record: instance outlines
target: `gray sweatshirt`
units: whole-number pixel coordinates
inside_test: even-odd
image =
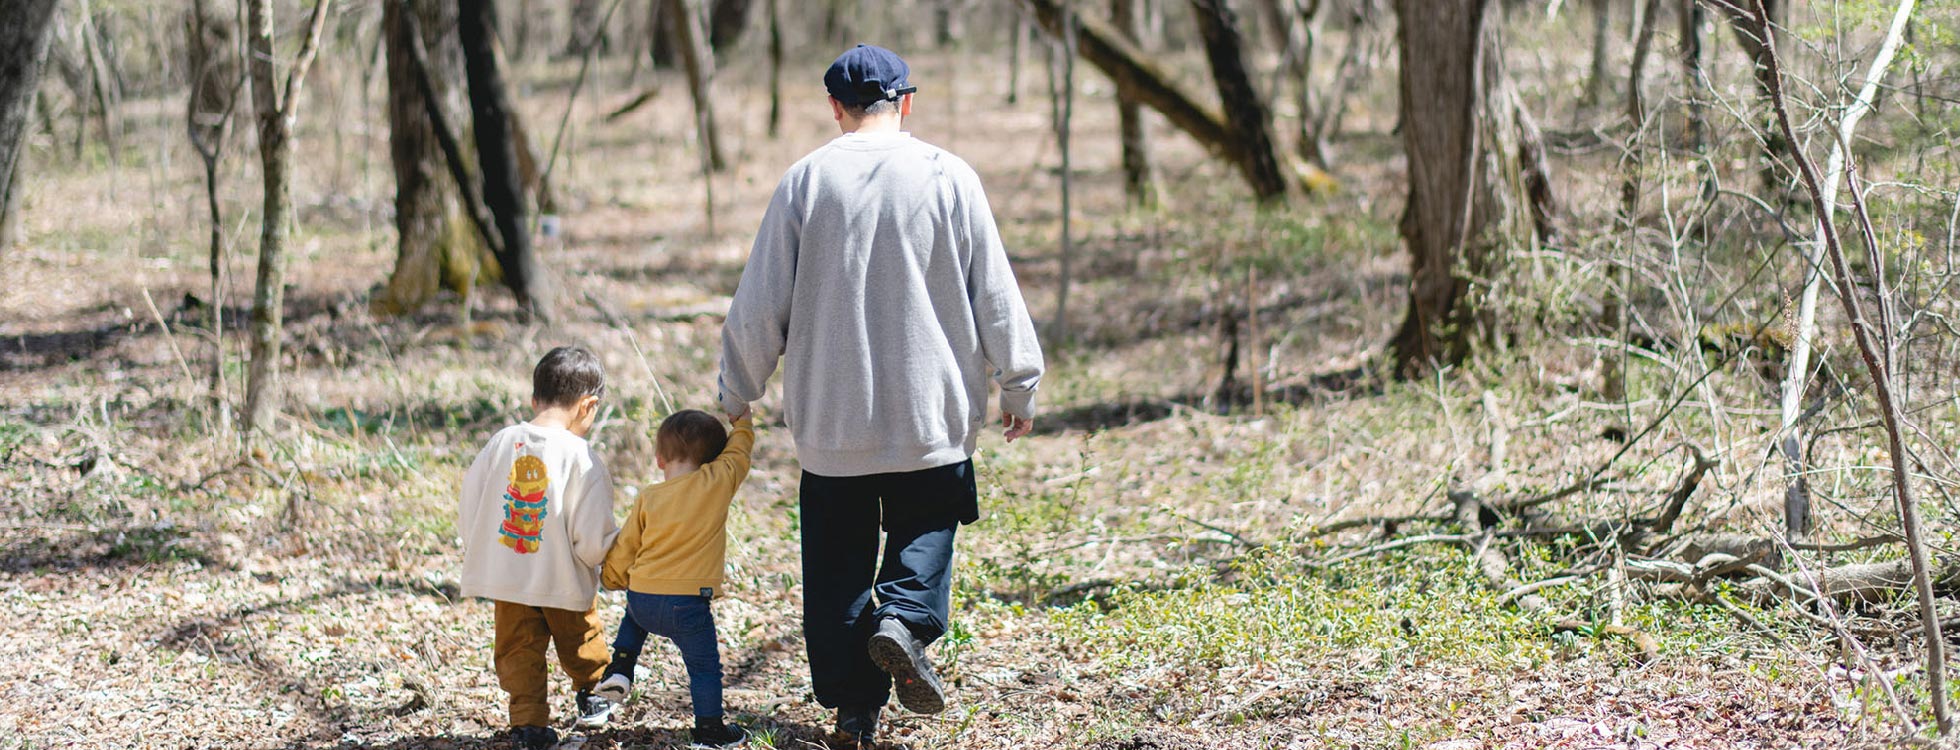
[[[919,471],[969,459],[986,420],[987,379],[1000,383],[1002,411],[1032,420],[1035,392],[1044,368],[1041,350],[978,177],[967,162],[903,133],[842,135],[789,168],[766,211],[724,326],[719,398],[723,410],[736,414],[760,397],[780,358],[784,371],[783,418],[793,433],[801,467],[824,477]]]

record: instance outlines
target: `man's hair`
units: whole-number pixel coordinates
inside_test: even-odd
[[[845,111],[854,118],[861,119],[868,116],[891,114],[895,114],[900,111],[899,100],[892,99],[890,100],[877,100],[869,103],[849,105],[844,106]]]
[[[687,409],[675,413],[664,419],[657,431],[655,445],[657,456],[670,461],[689,461],[702,466],[714,460],[726,446],[728,438],[726,430],[719,419],[701,410]]]
[[[555,347],[545,355],[534,368],[532,399],[541,405],[569,407],[576,404],[586,396],[602,396],[605,389],[603,368],[596,356],[582,347]]]

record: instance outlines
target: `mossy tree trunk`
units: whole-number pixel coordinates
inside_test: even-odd
[[[467,299],[474,287],[500,279],[498,263],[474,232],[460,206],[458,188],[447,175],[441,149],[413,68],[410,34],[419,29],[431,68],[430,81],[439,91],[435,105],[452,111],[450,83],[460,77],[460,50],[455,41],[456,19],[454,5],[442,0],[413,0],[384,4],[389,95],[390,155],[396,179],[395,224],[399,235],[395,269],[370,304],[378,314],[409,314],[423,307],[445,288],[459,292]],[[403,14],[413,12],[416,24],[406,23]]]

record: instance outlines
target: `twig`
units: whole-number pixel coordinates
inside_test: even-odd
[[[1697,446],[1687,445],[1694,463],[1676,485],[1662,511],[1649,525],[1652,531],[1662,534],[1669,532],[1681,513],[1687,501],[1695,491],[1706,472],[1715,467],[1717,462],[1709,460]]]
[[[1423,544],[1438,543],[1470,544],[1475,540],[1487,536],[1483,534],[1431,534],[1404,538],[1371,546],[1321,561],[1310,561],[1306,563],[1309,567],[1324,568],[1353,559]]]
[[[1573,583],[1590,577],[1605,569],[1607,566],[1596,566],[1590,569],[1515,587],[1501,594],[1499,598],[1499,604],[1506,604],[1521,597],[1535,593],[1546,588]]]
[[[1259,548],[1265,546],[1264,543],[1257,542],[1249,540],[1237,533],[1174,511],[1169,513],[1175,517],[1212,531],[1222,534],[1230,538],[1235,543],[1250,548]]]
[[[585,40],[583,56],[550,150],[546,164],[539,177],[538,182],[540,186],[549,185],[574,106],[586,80],[591,61],[599,45],[598,41],[615,12],[623,0],[613,0],[600,20],[593,28],[590,37]]]
[[[650,363],[631,328],[627,325],[600,300],[587,289],[582,295],[611,326],[625,334],[653,384],[657,395],[661,399],[665,413],[670,414],[674,412],[673,404],[666,394],[658,376],[651,367]]]
[[[1901,537],[1891,534],[1881,534],[1860,538],[1849,542],[1835,543],[1794,542],[1789,544],[1790,548],[1803,551],[1828,552],[1844,552],[1860,550],[1882,545],[1899,543],[1904,541]]]
[[[161,329],[176,360],[179,365],[187,383],[195,384],[195,379],[171,329],[161,314],[146,286],[141,288],[141,294],[153,319]]]

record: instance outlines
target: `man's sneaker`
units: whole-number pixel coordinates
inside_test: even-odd
[[[745,746],[749,738],[748,732],[738,726],[725,723],[719,718],[705,719],[697,717],[691,736],[690,748],[732,748]]]
[[[829,744],[836,750],[868,750],[874,746],[880,708],[876,707],[865,709],[839,708],[836,726]]]
[[[629,695],[632,685],[632,680],[630,676],[622,674],[609,674],[593,690],[594,694],[614,704],[623,704]]]
[[[889,617],[882,620],[868,644],[869,656],[876,665],[891,675],[899,702],[907,709],[922,714],[937,714],[945,708],[945,697],[943,689],[924,652],[924,646],[901,620]]]
[[[605,725],[610,719],[613,709],[613,702],[587,689],[581,689],[576,693],[575,704],[578,715],[576,726],[583,728],[595,728]]]
[[[518,746],[524,750],[551,750],[556,747],[559,737],[555,730],[548,727],[538,726],[521,726],[512,728],[512,736]]]

